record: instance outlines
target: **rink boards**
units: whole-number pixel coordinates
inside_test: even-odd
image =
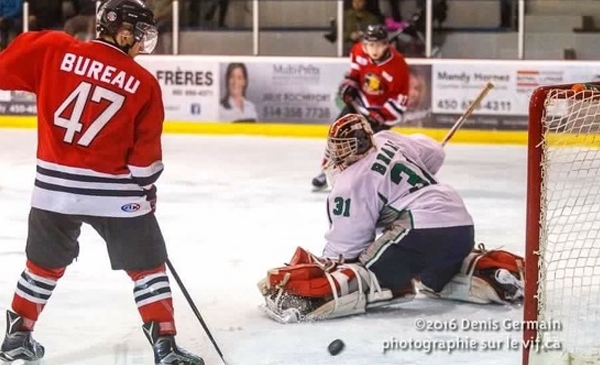
[[[268,123],[270,124],[209,123],[166,121],[164,127],[165,133],[213,135],[246,135],[301,138],[323,138],[327,135],[328,125],[309,125]],[[464,129],[457,132],[452,139],[452,143],[499,144],[527,144],[527,131],[508,131]],[[36,127],[36,118],[29,116],[0,116],[0,128],[23,128],[28,129]],[[396,128],[397,131],[408,134],[413,133],[422,133],[441,141],[444,137],[448,130],[444,129],[416,128]]]

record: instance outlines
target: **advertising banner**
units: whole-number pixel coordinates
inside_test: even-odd
[[[433,102],[432,108],[434,113],[443,114],[462,114],[483,88],[487,82],[492,82],[494,87],[473,114],[502,115],[526,115],[528,97],[521,100],[514,95],[516,88],[516,81],[513,67],[504,67],[500,64],[481,63],[483,64],[456,62],[452,63],[434,64],[432,68]]]
[[[471,60],[436,63],[432,66],[433,92],[432,108],[435,114],[431,127],[450,127],[489,80],[493,83],[494,87],[466,123],[464,128],[515,130],[526,130],[528,125],[529,98],[534,90],[539,86],[567,84],[578,82],[592,82],[600,79],[597,65],[592,63],[560,62],[505,62],[501,61],[493,62]]]
[[[0,90],[0,115],[36,115],[36,110],[35,95],[27,92],[17,91],[6,91]]]
[[[218,117],[217,107],[219,91],[218,75],[219,67],[219,62],[204,60],[200,57],[188,56],[147,56],[136,59],[139,63],[152,73],[158,80],[162,90],[165,109],[166,119],[181,121],[216,121]]]
[[[268,58],[258,61],[220,63],[220,95],[218,120],[222,122],[256,122],[263,123],[276,122],[301,123],[306,124],[329,123],[338,115],[342,106],[337,98],[337,88],[344,75],[348,71],[349,63],[346,59],[326,63],[306,59],[270,61]]]
[[[338,95],[339,84],[350,68],[349,60],[344,58],[256,57],[181,56],[145,56],[135,59],[156,77],[161,87],[167,120],[177,121],[231,123],[247,122],[256,123],[329,124],[339,115],[344,105]],[[403,125],[411,127],[450,128],[489,80],[495,85],[465,124],[464,128],[510,130],[526,130],[529,98],[535,88],[545,85],[598,81],[600,74],[598,62],[533,61],[440,60],[408,60],[411,75],[408,106]],[[0,91],[0,115],[35,115],[35,97],[27,92]]]

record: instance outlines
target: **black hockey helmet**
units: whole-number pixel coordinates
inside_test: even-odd
[[[388,32],[384,25],[376,24],[371,24],[373,25],[368,25],[363,34],[362,40],[367,41],[373,42],[377,41],[381,41],[388,42]]]
[[[154,14],[142,0],[106,0],[100,7],[97,16],[97,31],[102,35],[106,35],[114,37],[121,28],[123,24],[130,24],[133,28],[133,34],[135,42],[141,42],[143,47],[143,53],[151,53],[155,48],[158,38],[158,33],[155,24]],[[128,48],[123,50],[127,52]]]

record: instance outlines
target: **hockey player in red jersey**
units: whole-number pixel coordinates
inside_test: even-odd
[[[68,265],[77,257],[79,250],[78,238],[83,223],[91,225],[106,242],[112,269],[125,271],[134,282],[134,299],[143,322],[143,331],[152,345],[156,365],[203,365],[203,359],[179,348],[175,343],[176,331],[170,285],[165,266],[167,253],[164,240],[154,214],[156,195],[155,183],[163,170],[161,140],[164,112],[160,87],[156,79],[132,59],[140,53],[152,53],[157,40],[154,15],[141,0],[107,0],[100,9],[98,16],[99,39],[84,43],[62,32],[49,31],[25,33],[16,38],[0,56],[0,89],[29,91],[37,95],[38,127],[37,169],[28,226],[26,249],[26,266],[17,283],[11,310],[7,310],[7,326],[6,335],[0,349],[0,360],[11,362],[15,360],[35,361],[44,357],[44,347],[33,339],[32,332],[39,316]]]
[[[389,129],[393,126],[401,123],[406,106],[409,90],[409,68],[402,54],[390,45],[386,28],[382,25],[369,25],[362,36],[362,41],[355,44],[350,51],[351,69],[346,75],[339,88],[339,94],[346,105],[343,109],[338,118],[351,113],[356,113],[364,115],[375,132]],[[317,190],[327,187],[327,180],[324,172],[322,172],[312,180],[313,187]],[[326,164],[327,152],[322,165]]]

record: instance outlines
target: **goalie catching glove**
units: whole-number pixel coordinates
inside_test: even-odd
[[[289,264],[275,269],[269,270],[266,277],[258,283],[259,289],[265,299],[265,303],[261,308],[269,317],[281,323],[289,323],[327,319],[363,313],[370,308],[412,300],[415,295],[414,286],[410,285],[405,296],[394,298],[390,290],[381,288],[374,274],[360,264],[356,263],[347,263],[317,257],[299,246]]]

